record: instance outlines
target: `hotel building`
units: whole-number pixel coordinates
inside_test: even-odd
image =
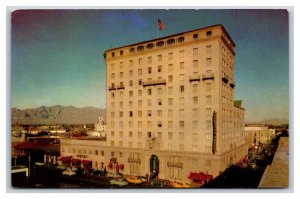
[[[176,34],[164,37],[107,50],[104,54],[107,69],[106,102],[107,118],[106,141],[98,146],[97,153],[102,154],[97,160],[107,165],[110,161],[122,163],[124,167],[123,173],[130,175],[142,175],[154,173],[163,179],[174,179],[186,182],[191,182],[191,173],[198,173],[202,172],[216,177],[230,165],[237,162],[247,154],[247,147],[244,140],[244,110],[241,106],[241,101],[233,101],[235,83],[234,78],[234,67],[235,45],[228,33],[221,24]],[[76,142],[61,140],[67,143]]]

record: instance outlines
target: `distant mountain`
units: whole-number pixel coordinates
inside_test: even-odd
[[[270,120],[265,120],[258,122],[247,122],[247,124],[253,124],[268,125],[273,125],[278,126],[282,125],[289,124],[289,120],[283,119],[268,119]]]
[[[11,110],[11,116],[12,124],[16,123],[23,124],[89,124],[93,123],[100,117],[106,117],[106,110],[93,107],[87,107],[79,108],[72,106],[62,106],[59,105],[55,106],[46,107],[48,106],[43,106],[36,108],[20,110],[21,109],[13,108]]]

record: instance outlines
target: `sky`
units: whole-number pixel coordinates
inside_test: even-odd
[[[245,110],[245,120],[252,122],[275,118],[288,119],[289,111],[289,25],[288,12],[284,10],[241,10],[237,9],[197,10],[180,9],[176,10],[140,10],[19,10],[12,12],[11,20],[11,106],[22,109],[42,106],[65,105],[70,105],[79,107],[92,106],[105,109],[105,81],[106,69],[103,54],[108,49],[147,40],[155,39],[157,30],[157,18],[161,19],[165,25],[165,29],[159,32],[159,37],[165,36],[216,24],[223,24],[236,45],[234,71],[236,85],[235,90],[235,99],[242,99]]]

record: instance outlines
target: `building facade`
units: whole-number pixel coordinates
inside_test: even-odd
[[[107,69],[106,102],[107,119],[106,140],[100,147],[104,155],[101,159],[106,166],[111,160],[124,164],[123,173],[129,175],[138,175],[155,174],[158,178],[180,180],[184,182],[191,182],[190,173],[202,172],[216,177],[229,166],[243,158],[247,153],[247,147],[244,140],[244,110],[241,106],[241,101],[235,102],[233,98],[235,85],[234,80],[234,67],[235,45],[222,24],[207,27],[152,40],[107,50],[104,55]],[[77,144],[66,143],[65,147],[84,147]],[[95,160],[100,157],[94,156]]]

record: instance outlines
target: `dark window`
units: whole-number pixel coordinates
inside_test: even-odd
[[[115,52],[112,52],[112,57],[116,56],[115,55]]]
[[[198,38],[198,34],[194,34],[193,37],[194,40],[197,40]]]
[[[136,52],[135,51],[135,49],[134,48],[130,48],[130,53]]]
[[[142,79],[138,80],[139,85],[142,85],[142,80],[140,80]]]
[[[129,111],[129,116],[132,117],[133,117],[133,111]]]
[[[206,36],[211,36],[212,35],[212,31],[207,31],[206,34]]]
[[[123,55],[123,51],[120,51],[120,55]]]
[[[183,41],[185,40],[184,37],[179,37],[178,40],[179,43],[185,42]]]

